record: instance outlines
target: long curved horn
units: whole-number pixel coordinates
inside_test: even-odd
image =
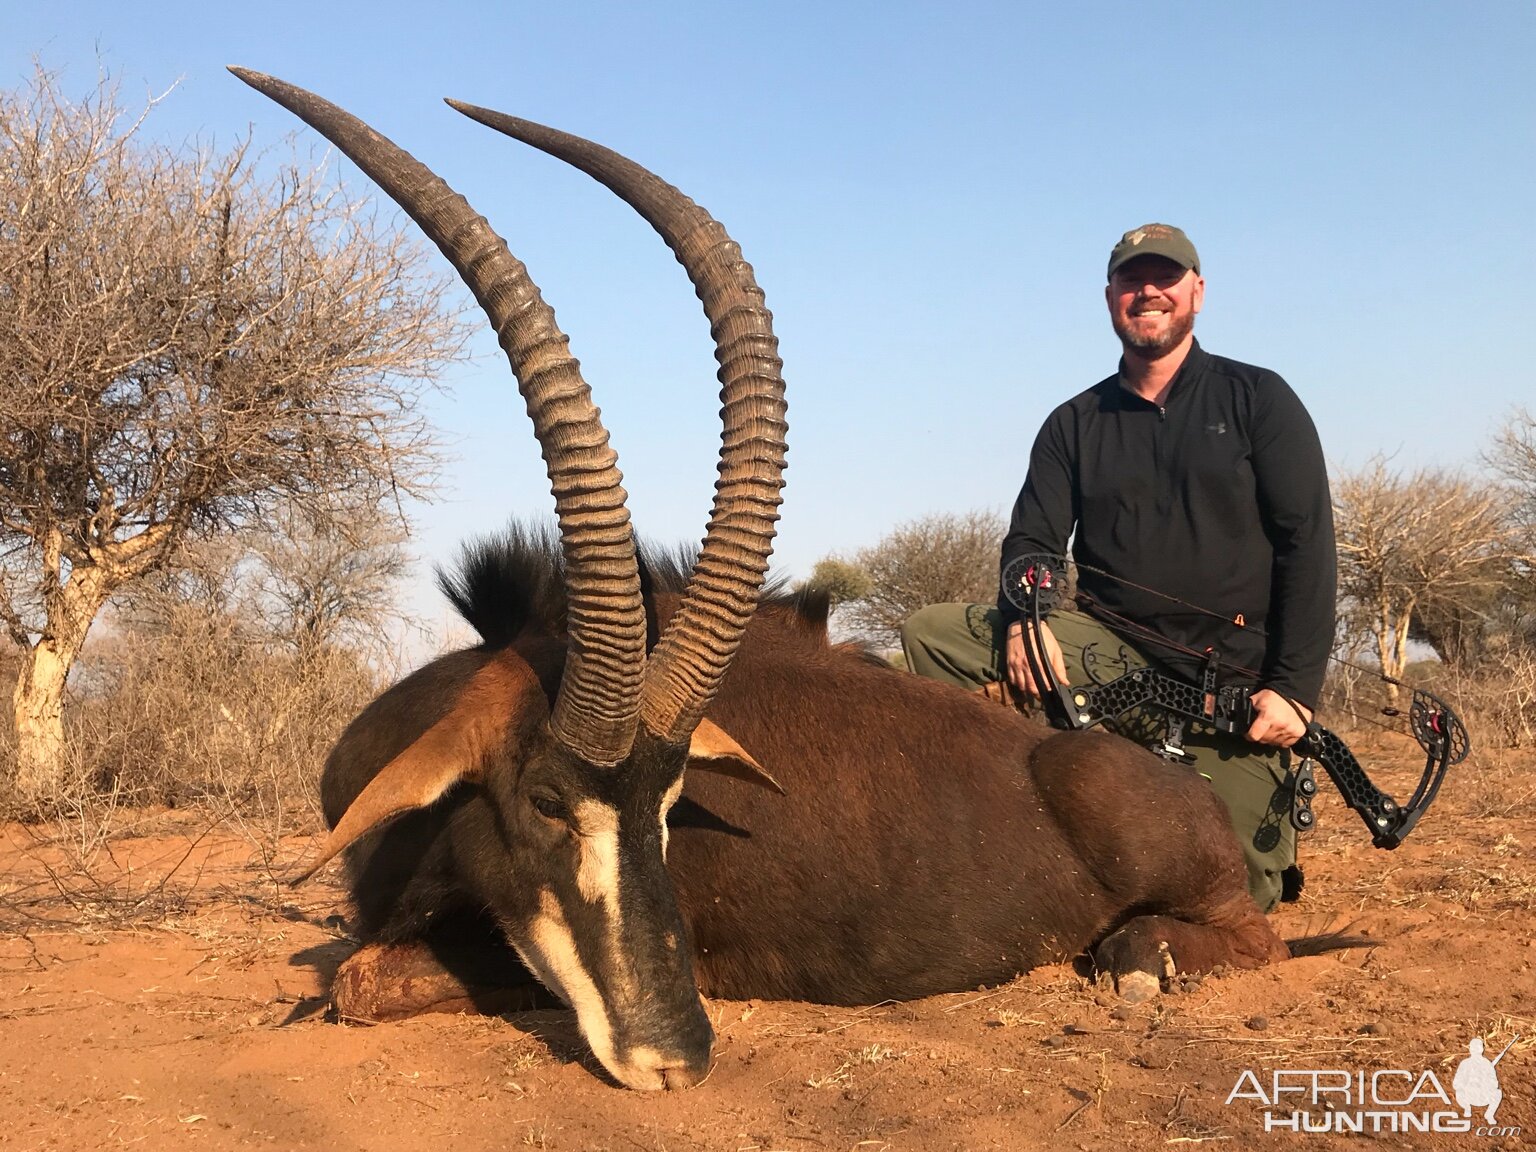
[[[296,114],[341,149],[416,221],[456,268],[490,320],[511,363],[541,447],[556,504],[566,568],[570,652],[550,723],[557,738],[592,764],[613,765],[627,757],[635,737],[645,666],[645,623],[634,540],[616,456],[566,338],[523,265],[468,203],[419,161],[342,109],[304,90],[263,74],[232,67],[233,74]]]
[[[750,266],[722,226],[684,194],[634,162],[590,141],[494,111],[451,100],[447,103],[469,117],[564,160],[600,181],[636,209],[658,232],[688,273],[711,324],[722,387],[722,447],[715,498],[705,540],[678,611],[652,655],[646,676],[640,715],[648,730],[674,743],[688,738],[713,697],[754,610],[765,577],[783,481],[786,446],[784,386],[770,316]]]

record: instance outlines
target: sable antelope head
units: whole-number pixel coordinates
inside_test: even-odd
[[[349,845],[397,816],[432,804],[461,784],[481,789],[493,815],[454,842],[454,858],[485,896],[508,938],[534,972],[572,1005],[593,1052],[616,1079],[636,1089],[694,1084],[706,1072],[713,1035],[694,983],[691,952],[664,864],[667,812],[679,796],[689,763],[778,787],[732,739],[703,718],[755,608],[766,570],[784,468],[785,403],[771,316],[738,247],[705,211],[644,168],[591,142],[513,117],[455,103],[458,111],[583,169],[633,206],[661,235],[690,276],[713,328],[722,390],[723,443],[713,509],[702,550],[672,622],[649,655],[635,543],[615,453],[565,338],[522,264],[468,203],[414,158],[341,109],[299,88],[240,68],[231,72],[290,110],[334,143],[405,210],[449,258],[484,310],[510,361],[544,457],[556,506],[566,582],[568,650],[552,705],[528,663],[509,647],[491,654],[464,679],[426,730],[375,774],[343,814],[307,875]]]

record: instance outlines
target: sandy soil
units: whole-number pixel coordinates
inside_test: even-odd
[[[195,827],[184,814],[134,815],[132,834],[99,844],[66,829],[0,829],[0,1149],[187,1148],[681,1150],[1116,1149],[1216,1143],[1232,1147],[1518,1148],[1536,1140],[1536,759],[1484,770],[1473,759],[1403,849],[1380,853],[1330,794],[1321,805],[1322,826],[1303,847],[1309,885],[1302,901],[1276,917],[1288,938],[1351,922],[1379,944],[1186,983],[1147,1004],[1127,1008],[1068,966],[1036,970],[1003,987],[851,1011],[797,1003],[714,1002],[717,1065],[701,1087],[678,1094],[637,1094],[611,1086],[584,1051],[568,1013],[542,1010],[500,1018],[436,1016],[365,1028],[328,1021],[324,994],[334,968],[352,950],[341,891],[324,878],[295,893],[274,882],[312,843],[300,836],[269,843],[235,826]],[[1491,1056],[1513,1041],[1498,1067],[1505,1098],[1496,1122],[1523,1134],[1265,1135],[1265,1105],[1251,1096],[1226,1103],[1245,1068],[1268,1093],[1276,1070],[1310,1070],[1431,1072],[1447,1093],[1470,1038],[1481,1036]],[[1385,1078],[1381,1097],[1406,1097],[1404,1081]],[[1394,773],[1380,782],[1405,795],[1411,780]],[[1314,1106],[1298,1095],[1276,1115]],[[1445,1107],[1427,1096],[1412,1108]]]

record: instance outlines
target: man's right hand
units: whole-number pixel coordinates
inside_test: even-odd
[[[1038,699],[1041,695],[1040,688],[1031,676],[1025,652],[1024,627],[1034,628],[1019,619],[1009,623],[1006,636],[1005,653],[1008,679],[1014,687]],[[1061,649],[1048,624],[1041,622],[1041,637],[1045,654],[1058,682],[1063,685],[1069,683]]]

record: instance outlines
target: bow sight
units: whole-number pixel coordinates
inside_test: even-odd
[[[1025,631],[1025,656],[1049,722],[1059,728],[1086,729],[1140,709],[1159,713],[1168,724],[1166,737],[1150,746],[1164,758],[1188,761],[1180,745],[1184,724],[1192,722],[1216,731],[1243,736],[1252,723],[1251,687],[1223,682],[1219,660],[1214,653],[1207,654],[1199,685],[1150,667],[1135,667],[1110,680],[1079,686],[1061,684],[1042,648],[1039,627],[1060,602],[1065,565],[1059,557],[1038,554],[1020,557],[1004,568],[1003,592],[1033,626]],[[1423,773],[1410,799],[1401,805],[1375,785],[1341,737],[1313,721],[1292,749],[1304,759],[1294,773],[1292,821],[1300,832],[1314,826],[1310,803],[1317,788],[1310,762],[1320,763],[1347,803],[1364,821],[1377,848],[1393,849],[1401,843],[1435,799],[1449,767],[1464,760],[1471,747],[1465,727],[1450,707],[1426,691],[1410,688],[1409,729],[1427,756]]]

